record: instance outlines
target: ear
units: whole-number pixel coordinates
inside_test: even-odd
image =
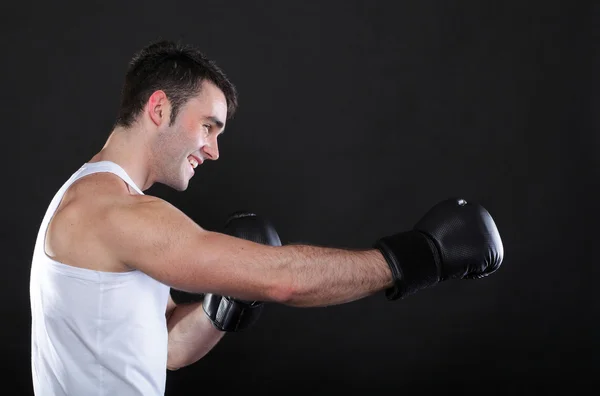
[[[158,90],[152,94],[148,100],[147,105],[147,112],[149,117],[156,126],[159,126],[166,122],[168,122],[170,117],[170,103],[164,91]]]

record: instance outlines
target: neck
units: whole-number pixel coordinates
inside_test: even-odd
[[[151,151],[148,139],[149,133],[133,128],[126,129],[121,127],[117,127],[111,133],[104,146],[101,151],[94,155],[88,162],[111,161],[122,167],[140,189],[144,191],[151,187],[155,183],[151,168]]]

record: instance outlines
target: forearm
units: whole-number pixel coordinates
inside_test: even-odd
[[[205,356],[221,339],[225,333],[216,329],[203,311],[202,302],[197,303],[179,304],[173,311],[168,319],[167,324],[169,333],[168,340],[168,359],[167,368],[171,370],[175,370],[193,363]]]
[[[288,276],[286,284],[290,285],[289,293],[282,302],[287,305],[301,307],[336,305],[356,300],[368,296],[392,286],[393,282],[391,270],[380,252],[374,249],[362,250],[353,250],[302,245],[287,245],[279,249],[283,258],[281,268],[284,280]]]

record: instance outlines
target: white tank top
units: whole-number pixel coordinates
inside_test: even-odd
[[[112,162],[85,163],[62,187],[53,198],[41,223],[34,250],[30,278],[30,297],[32,320],[31,356],[33,387],[36,396],[127,396],[131,395],[148,396],[163,396],[165,389],[168,335],[165,314],[170,288],[137,270],[122,273],[104,272],[70,266],[53,260],[45,254],[45,237],[48,224],[66,191],[70,185],[80,178],[93,173],[108,172],[116,174],[140,194],[144,194],[121,167]]]

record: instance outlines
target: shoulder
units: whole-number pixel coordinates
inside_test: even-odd
[[[133,208],[151,202],[161,202],[160,198],[132,193],[126,182],[116,175],[108,173],[99,173],[86,176],[74,182],[66,191],[48,226],[45,245],[46,253],[56,260],[74,265],[95,269],[113,270],[121,268],[111,256],[104,241],[106,235],[117,235],[124,221],[131,221],[132,216],[126,216],[123,208]]]
[[[83,178],[72,186],[73,206],[72,212],[78,217],[78,223],[84,226],[89,225],[96,238],[112,246],[121,244],[131,238],[137,241],[144,238],[158,237],[166,239],[176,231],[191,226],[202,232],[201,227],[176,207],[167,201],[155,196],[137,194],[119,176],[109,173],[99,174]]]
[[[74,230],[81,228],[81,231],[88,233],[92,230],[99,231],[106,227],[118,226],[120,217],[125,211],[130,210],[153,203],[163,205],[167,202],[155,196],[141,195],[134,192],[123,179],[112,173],[102,172],[86,176],[74,182],[65,193],[52,222],[69,223]]]
[[[115,205],[129,204],[136,203],[164,201],[159,198],[153,196],[136,194],[133,190],[125,181],[115,174],[106,172],[102,172],[89,175],[82,178],[73,183],[64,195],[63,202],[65,205],[74,204],[92,210],[95,208],[99,210],[105,210],[110,208]]]

